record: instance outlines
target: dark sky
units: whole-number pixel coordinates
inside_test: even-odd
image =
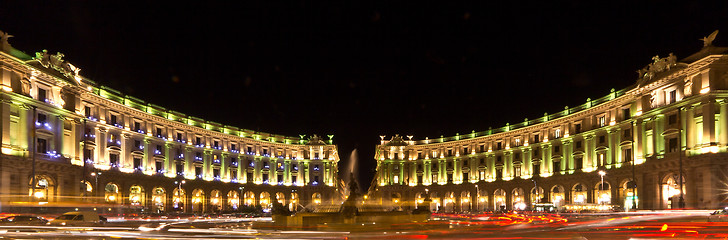
[[[717,29],[722,30],[714,44],[728,47],[728,2],[682,1],[678,4],[665,1],[466,1],[407,1],[403,2],[343,1],[330,2],[312,1],[203,1],[199,3],[134,1],[0,1],[0,29],[16,36],[9,40],[13,46],[30,54],[43,49],[64,53],[69,61],[82,69],[81,75],[146,101],[208,120],[249,129],[293,136],[300,134],[335,134],[343,167],[353,149],[359,149],[361,185],[368,186],[375,164],[373,154],[380,135],[414,135],[416,139],[484,130],[558,111],[607,94],[611,88],[622,89],[636,82],[636,70],[649,63],[652,56],[673,52],[681,59],[703,47],[699,39]]]

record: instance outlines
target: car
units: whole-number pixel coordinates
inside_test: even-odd
[[[49,221],[41,217],[28,215],[16,215],[14,216],[7,217],[0,219],[0,225],[41,225],[45,224]]]
[[[90,211],[81,211],[77,212],[68,212],[47,223],[50,225],[70,226],[77,225],[87,225],[102,224],[106,222],[105,220],[106,218],[101,217],[98,213]]]
[[[718,210],[714,211],[716,212],[711,213],[708,219],[709,222],[728,222],[728,208],[720,210]]]

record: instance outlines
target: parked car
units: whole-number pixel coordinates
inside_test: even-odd
[[[1,219],[0,220],[0,225],[41,225],[45,224],[49,221],[41,217],[28,215],[17,215],[15,216],[6,217]]]
[[[98,213],[90,211],[84,211],[80,212],[68,212],[47,223],[50,225],[57,225],[64,226],[71,225],[69,226],[78,225],[101,224],[106,222],[106,218],[100,217]]]

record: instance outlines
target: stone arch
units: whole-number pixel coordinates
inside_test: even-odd
[[[185,211],[185,207],[187,202],[186,193],[184,189],[180,188],[175,188],[173,191],[173,198],[172,207],[177,211]]]
[[[562,206],[567,203],[566,202],[567,200],[566,196],[566,192],[564,186],[557,184],[558,185],[553,185],[550,190],[549,198],[550,202],[554,204],[554,206],[558,207]]]
[[[454,211],[455,199],[454,192],[450,191],[449,191],[445,193],[443,197],[443,209],[441,209],[445,212],[452,212]]]
[[[507,205],[506,202],[506,191],[503,189],[496,189],[494,192],[493,196],[494,200],[493,199],[494,209],[501,210],[505,210]]]
[[[138,185],[132,185],[129,189],[129,199],[128,197],[129,203],[133,206],[145,206],[146,199],[145,194],[146,196],[145,191],[143,187]]]
[[[468,191],[462,191],[460,194],[460,211],[467,212],[471,211],[470,207],[471,201],[471,193]]]
[[[42,202],[54,201],[55,199],[56,187],[57,185],[55,180],[51,176],[43,174],[35,175],[35,185],[33,189],[33,176],[30,177],[28,187],[29,195],[32,196],[36,200]]]
[[[603,183],[600,181],[594,185],[594,190],[593,188],[594,193],[595,203],[606,204],[611,204],[611,185],[608,181],[604,181]]]
[[[534,187],[532,187],[529,191],[529,198],[532,205],[538,203],[543,203],[542,199],[546,197],[544,189],[542,187],[538,186],[538,188]]]
[[[219,190],[215,189],[210,192],[210,205],[211,209],[209,209],[213,212],[220,212],[222,209],[223,200],[222,199],[222,194]]]
[[[275,196],[276,197],[276,201],[281,204],[284,205],[286,204],[286,198],[284,193],[282,192],[277,192]]]
[[[571,203],[576,204],[583,204],[587,203],[588,199],[588,186],[582,183],[575,183],[571,188]]]
[[[620,181],[619,188],[617,192],[619,201],[621,201],[624,209],[628,210],[636,208],[639,204],[639,190],[636,185],[632,178],[626,178]]]
[[[679,205],[679,199],[682,191],[683,198],[685,197],[686,183],[686,177],[684,172],[682,178],[682,189],[680,183],[680,177],[679,173],[670,172],[666,174],[661,178],[660,185],[660,204],[662,208],[666,209],[670,209],[681,208]]]
[[[205,192],[201,189],[194,189],[192,192],[192,212],[194,212],[201,213],[205,211]]]
[[[524,210],[526,207],[525,193],[523,189],[521,188],[514,188],[511,192],[511,206],[516,210]]]
[[[311,200],[313,204],[321,204],[322,202],[322,197],[321,193],[320,193],[317,192],[312,194]]]
[[[227,193],[226,198],[227,196],[227,206],[229,206],[229,208],[234,210],[238,209],[240,201],[238,191],[232,190],[231,190]]]
[[[300,203],[300,201],[298,193],[292,192],[290,196],[291,196],[289,203],[289,210],[294,212],[298,211],[298,207]]]
[[[269,211],[271,207],[271,197],[270,193],[263,191],[265,192],[261,192],[259,196],[259,203],[263,210],[265,211]]]
[[[251,191],[248,191],[244,193],[244,205],[249,206],[255,206],[256,204],[256,195],[255,193]]]
[[[152,191],[152,202],[153,208],[151,209],[155,212],[161,212],[165,211],[166,196],[166,192],[163,187],[155,187]]]
[[[105,185],[104,191],[105,193],[104,198],[107,203],[111,203],[114,204],[121,200],[120,197],[120,192],[119,187],[116,183],[110,182]]]

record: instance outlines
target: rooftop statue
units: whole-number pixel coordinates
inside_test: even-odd
[[[668,57],[660,58],[658,54],[652,57],[653,62],[649,64],[643,68],[637,71],[640,79],[645,79],[649,80],[653,78],[657,73],[670,70],[673,66],[677,65],[677,57],[673,53],[669,53]]]
[[[715,39],[719,31],[717,30],[715,30],[715,31],[706,37],[704,37],[701,39],[699,40],[703,41],[704,47],[707,47],[712,45],[712,43]]]
[[[9,38],[14,37],[14,36],[2,31],[0,31],[0,51],[2,51],[7,52],[11,50],[10,45],[8,41]]]
[[[63,59],[65,55],[59,52],[54,55],[49,54],[47,50],[43,50],[42,52],[36,52],[36,57],[33,58],[33,60],[38,62],[44,67],[48,68],[52,68],[58,71],[68,78],[74,79],[77,81],[82,81],[79,73],[81,69],[76,67]]]

